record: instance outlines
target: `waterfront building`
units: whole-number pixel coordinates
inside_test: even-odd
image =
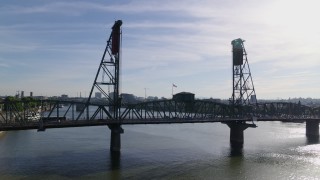
[[[101,92],[95,92],[95,98],[100,98],[98,99],[102,98],[102,96]]]

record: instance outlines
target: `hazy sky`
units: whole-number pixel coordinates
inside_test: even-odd
[[[246,0],[135,0],[110,1],[106,0],[85,1],[35,0],[22,1],[14,0],[0,0],[0,95],[13,95],[19,90],[24,90],[27,95],[31,90],[36,95],[56,95],[67,94],[71,96],[77,96],[81,90],[82,95],[89,93],[102,55],[114,21],[119,19],[123,21],[122,30],[123,34],[122,55],[122,92],[143,96],[147,87],[147,96],[171,97],[172,83],[176,84],[175,92],[184,91],[195,93],[197,97],[230,98],[232,93],[232,83],[231,40],[238,38],[244,39],[254,84],[258,98],[269,98],[307,97],[320,98],[320,37],[319,12],[320,1],[314,0],[270,0],[266,1]]]

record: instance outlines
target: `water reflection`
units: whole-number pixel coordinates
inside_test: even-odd
[[[233,154],[232,157],[229,157],[228,162],[228,166],[229,172],[228,170],[228,175],[226,175],[226,179],[243,179],[243,177],[242,173],[245,173],[245,171],[243,171],[243,167],[244,157],[242,155],[242,149],[231,149],[231,154]],[[236,177],[238,178],[233,178]]]
[[[110,152],[110,170],[111,170],[108,177],[106,178],[109,179],[113,179],[115,180],[122,179],[121,176],[121,153],[119,152]]]
[[[110,136],[105,135],[106,127],[98,127],[51,129],[41,133],[34,131],[14,131],[6,133],[0,140],[0,179],[38,179],[162,179],[289,179],[315,179],[319,178],[320,160],[320,149],[319,138],[305,138],[305,126],[291,126],[270,122],[259,126],[259,130],[250,129],[246,131],[245,144],[230,144],[227,128],[219,124],[214,126],[186,124],[174,126],[170,125],[154,126],[126,126],[127,132],[123,136],[122,153],[110,153],[109,148]],[[177,129],[176,133],[172,133],[173,129]]]

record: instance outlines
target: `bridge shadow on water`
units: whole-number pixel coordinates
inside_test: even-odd
[[[38,156],[28,157],[23,156],[11,157],[0,157],[0,173],[1,171],[0,180],[3,175],[8,175],[14,177],[20,177],[27,176],[31,178],[38,179],[41,177],[55,177],[68,178],[89,177],[94,176],[97,174],[105,173],[104,177],[112,179],[121,179],[121,157],[120,153],[112,153],[108,154],[108,152],[103,150],[104,151],[94,151],[83,153],[67,152],[59,153],[55,155]]]

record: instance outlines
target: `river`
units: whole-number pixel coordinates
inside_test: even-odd
[[[0,135],[0,179],[104,179],[315,179],[320,178],[320,143],[310,143],[305,136],[305,124],[295,123],[267,122],[257,122],[258,127],[245,130],[244,135],[244,146],[242,152],[233,155],[229,143],[229,129],[226,125],[219,123],[189,124],[147,125],[124,125],[124,134],[122,134],[122,150],[119,156],[111,155],[109,151],[110,131],[106,126],[56,129],[48,129],[44,132],[39,132],[35,130],[15,131],[7,132]]]

